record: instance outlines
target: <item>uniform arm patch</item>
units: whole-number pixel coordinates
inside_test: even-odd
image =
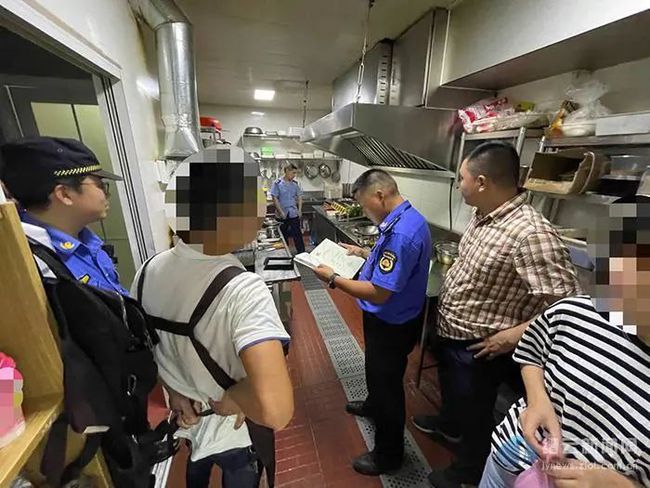
[[[393,251],[389,250],[384,250],[379,260],[379,268],[381,273],[386,274],[391,273],[393,270],[397,261],[397,256]]]

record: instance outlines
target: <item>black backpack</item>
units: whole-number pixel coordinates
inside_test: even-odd
[[[147,318],[153,328],[189,338],[204,366],[222,389],[226,390],[237,383],[219,365],[204,345],[199,342],[194,333],[195,328],[221,290],[228,284],[230,280],[246,271],[238,267],[230,266],[218,273],[213,279],[198,302],[188,323],[172,321],[164,318],[148,315]],[[253,447],[257,455],[259,472],[266,471],[268,487],[273,488],[275,480],[275,434],[272,429],[258,424],[247,418],[246,423]],[[143,266],[137,281],[137,297],[141,304],[147,267],[154,258],[150,258]],[[199,414],[202,416],[214,413],[207,411]]]
[[[153,358],[152,348],[158,340],[155,330],[149,327],[145,314],[137,301],[114,292],[100,289],[78,282],[53,250],[29,238],[32,254],[42,260],[55,275],[56,279],[42,278],[50,306],[56,319],[64,371],[64,411],[52,426],[41,465],[41,470],[52,486],[60,486],[78,477],[83,467],[89,463],[100,446],[106,459],[113,483],[116,488],[146,488],[156,481],[151,473],[153,465],[174,455],[179,445],[172,437],[173,428],[165,421],[152,431],[147,419],[147,397],[157,383],[157,368]],[[63,466],[68,425],[76,432],[87,434],[86,443],[79,457],[68,466]]]

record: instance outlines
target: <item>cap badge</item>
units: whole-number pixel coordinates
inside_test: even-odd
[[[74,243],[73,243],[69,241],[65,241],[67,242],[63,242],[59,245],[64,249],[69,250],[74,248]]]

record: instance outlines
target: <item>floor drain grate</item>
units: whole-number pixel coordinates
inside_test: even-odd
[[[328,292],[324,288],[321,282],[311,273],[303,273],[302,281],[305,286],[305,294],[315,319],[347,397],[348,401],[365,399],[367,392],[365,380],[365,372],[364,354],[345,323]],[[380,477],[384,488],[397,488],[430,487],[426,477],[430,469],[428,463],[410,433],[406,429],[405,434],[405,464],[399,472],[393,475],[384,475]],[[374,447],[374,425],[366,419],[357,418],[357,422],[365,442],[370,450]]]

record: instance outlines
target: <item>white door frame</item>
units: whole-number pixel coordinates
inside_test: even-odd
[[[58,22],[36,5],[30,4],[23,0],[0,0],[0,24],[19,34],[45,49],[92,74],[98,103],[102,116],[106,122],[105,130],[114,172],[124,177],[124,185],[117,185],[124,214],[124,218],[136,269],[148,257],[155,253],[154,241],[132,128],[128,113],[122,78],[122,71],[119,65],[64,24]]]

